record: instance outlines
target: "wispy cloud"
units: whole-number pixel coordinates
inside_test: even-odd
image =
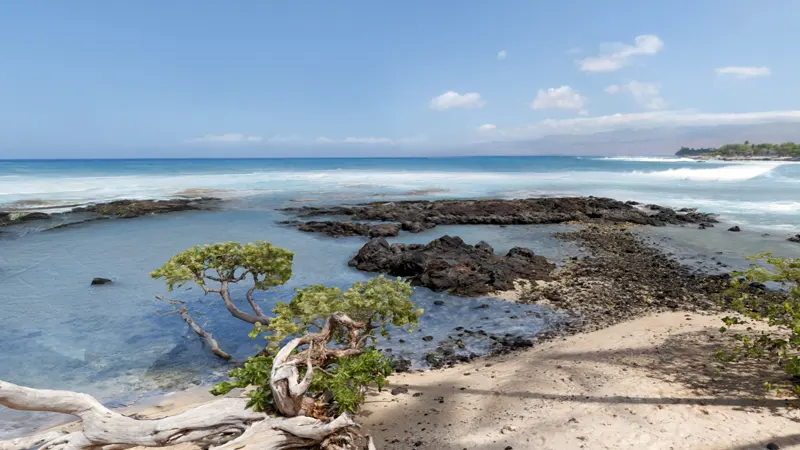
[[[564,85],[557,88],[550,88],[546,90],[540,89],[535,98],[530,105],[532,109],[557,109],[580,110],[584,110],[587,103],[586,97],[582,96],[578,91]]]
[[[716,68],[715,70],[718,75],[729,75],[737,78],[744,79],[758,77],[763,77],[771,75],[771,68],[766,67],[726,66],[728,67],[724,67]]]
[[[483,124],[478,127],[478,131],[481,132],[490,132],[494,131],[497,127],[495,124]]]
[[[606,93],[613,94],[624,92],[631,94],[635,101],[645,109],[657,110],[666,108],[667,104],[666,100],[661,96],[660,89],[660,85],[653,83],[648,83],[636,81],[631,81],[622,85],[611,85],[604,89]]]
[[[428,139],[424,136],[416,136],[396,139],[384,137],[346,137],[342,139],[333,139],[326,137],[318,137],[315,142],[323,144],[360,144],[383,145],[413,144],[423,142]]]
[[[187,140],[188,143],[232,143],[255,142],[261,142],[264,138],[261,136],[252,136],[239,133],[228,133],[219,135],[207,134],[201,137]]]
[[[605,44],[606,51],[595,57],[589,57],[578,61],[581,70],[589,72],[609,72],[616,71],[629,64],[634,57],[644,55],[655,55],[663,49],[664,44],[662,40],[654,35],[640,35],[635,38],[633,45],[620,43]]]
[[[431,109],[440,111],[450,109],[458,108],[473,109],[482,108],[486,103],[481,97],[479,93],[468,93],[462,94],[452,91],[448,91],[443,94],[433,98],[430,102],[429,106]]]
[[[504,60],[508,56],[508,52],[506,50],[502,50],[498,52],[497,57],[496,55],[497,60]]]
[[[741,113],[701,113],[690,111],[658,111],[554,120],[550,119],[519,127],[483,129],[483,134],[495,140],[530,140],[552,135],[579,135],[630,129],[650,129],[671,126],[706,126],[729,125],[745,125],[769,123],[793,123],[800,122],[800,110],[789,110],[787,111],[776,111]]]

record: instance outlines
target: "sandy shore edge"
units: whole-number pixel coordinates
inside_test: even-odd
[[[712,353],[721,346],[720,316],[678,312],[653,314],[597,331],[560,338],[525,351],[480,359],[451,368],[393,375],[388,389],[370,394],[359,419],[381,449],[579,449],[615,449],[624,448],[669,449],[697,448],[727,450],[763,449],[771,441],[782,448],[800,448],[800,433],[796,432],[800,411],[785,399],[765,395],[759,380],[759,364],[740,365],[717,375]],[[141,418],[156,418],[175,414],[213,399],[205,387],[171,395],[154,404],[140,405],[124,410]],[[190,443],[170,448],[186,450],[197,448]],[[406,393],[391,394],[393,387],[408,389]]]

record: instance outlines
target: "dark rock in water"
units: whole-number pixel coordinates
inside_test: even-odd
[[[401,227],[396,224],[386,224],[370,225],[362,223],[329,221],[311,221],[309,222],[286,222],[289,224],[298,224],[298,230],[306,232],[320,232],[332,237],[356,236],[383,237],[397,236]]]
[[[18,216],[14,216],[9,212],[0,212],[0,226],[5,226],[24,222],[40,220],[47,220],[52,217],[48,214],[40,212],[33,212],[25,214],[21,212]]]
[[[408,389],[404,387],[396,387],[391,390],[391,394],[395,396],[398,395],[402,394],[406,394],[408,393]]]
[[[429,342],[427,341],[431,341],[433,340],[433,336],[427,335],[429,336],[425,336],[421,339],[424,341]]]
[[[201,198],[197,199],[146,200],[121,200],[105,203],[100,203],[81,208],[75,208],[71,212],[86,212],[95,213],[103,216],[123,218],[132,218],[150,214],[158,214],[170,212],[200,210],[206,210],[213,209],[219,201],[219,199],[211,198]]]
[[[108,284],[112,283],[112,280],[106,278],[102,278],[98,277],[99,278],[95,278],[91,281],[91,285],[101,285]]]
[[[717,222],[713,215],[689,210],[680,213],[668,208],[655,205],[639,208],[631,204],[607,198],[587,197],[555,197],[512,200],[489,199],[473,200],[409,201],[382,203],[371,203],[348,207],[317,208],[313,207],[287,208],[302,217],[329,216],[348,216],[353,220],[376,221],[401,223],[404,229],[411,231],[430,228],[435,225],[498,225],[563,223],[572,221],[616,223],[628,223],[659,226],[670,224]]]
[[[432,303],[437,306],[441,306],[444,305],[444,301],[440,300],[437,300]]]
[[[798,234],[789,238],[788,237],[788,241],[793,242],[800,243],[800,234]]]
[[[706,223],[704,222],[699,224],[698,229],[703,229],[710,228],[714,227],[714,225],[710,223]]]
[[[473,246],[466,244],[458,237],[444,236],[425,245],[415,244],[394,244],[390,246],[384,238],[373,239],[362,247],[349,264],[357,269],[370,272],[381,272],[396,276],[408,277],[411,284],[424,286],[438,292],[447,291],[454,295],[473,296],[483,295],[495,291],[509,290],[514,288],[514,281],[519,279],[534,280],[549,280],[555,265],[528,249],[516,247],[512,249],[504,256],[495,255],[489,245],[484,243]]]
[[[741,230],[739,226],[737,225],[738,226],[734,226],[728,229],[727,231],[734,232],[740,232]]]
[[[409,372],[411,367],[411,361],[407,359],[400,357],[395,357],[392,362],[393,368],[394,366],[394,371],[398,373]]]
[[[419,222],[414,222],[406,221],[401,223],[402,230],[411,232],[412,233],[419,233],[424,231],[427,229],[435,227],[435,224],[426,224]]]
[[[45,220],[50,219],[51,216],[48,214],[40,212],[33,212],[21,216],[16,219],[16,221],[21,222],[31,221],[38,220]]]
[[[768,450],[779,450],[780,448],[777,444],[773,443],[769,443],[764,447]]]

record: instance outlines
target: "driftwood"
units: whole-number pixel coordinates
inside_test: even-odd
[[[192,442],[204,448],[226,450],[273,450],[315,448],[330,450],[375,450],[373,439],[358,432],[356,423],[345,413],[333,419],[319,420],[305,415],[315,406],[313,399],[306,395],[314,370],[332,359],[360,354],[367,339],[359,333],[366,326],[340,313],[333,313],[319,332],[306,334],[292,340],[281,349],[274,358],[270,384],[277,409],[284,417],[276,417],[246,409],[247,398],[225,398],[201,405],[177,415],[151,420],[136,419],[108,409],[90,395],[67,391],[36,389],[0,381],[0,405],[17,410],[52,412],[74,415],[82,420],[82,430],[68,433],[55,431],[0,442],[0,450],[24,450],[34,448],[42,450],[122,450],[137,446],[156,447]],[[349,346],[329,349],[327,345],[333,338],[335,331],[342,328],[350,333]],[[184,308],[181,315],[198,334],[214,341],[209,333],[204,336]],[[298,367],[302,363],[308,368],[301,380]],[[304,350],[294,353],[301,346],[308,346]]]
[[[188,442],[195,442],[221,449],[235,449],[272,450],[309,447],[320,443],[330,436],[357,425],[345,414],[327,423],[310,417],[271,417],[245,408],[247,398],[227,398],[199,406],[177,415],[155,420],[140,420],[125,416],[106,408],[90,395],[66,391],[34,389],[0,381],[0,404],[15,410],[42,411],[70,414],[82,419],[83,430],[69,433],[51,432],[0,442],[0,450],[21,450],[37,447],[43,450],[109,450],[123,449],[137,446],[158,447]]]
[[[194,320],[189,313],[189,311],[184,302],[172,299],[168,299],[158,296],[156,298],[160,300],[165,301],[177,308],[169,314],[178,313],[194,332],[203,339],[203,340],[213,354],[225,360],[231,360],[233,356],[222,350],[215,338]]]

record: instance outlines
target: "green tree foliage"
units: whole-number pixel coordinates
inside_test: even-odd
[[[770,329],[757,334],[736,332],[733,336],[737,343],[734,347],[718,352],[717,357],[723,361],[732,361],[748,358],[765,358],[774,362],[784,371],[788,378],[768,385],[777,388],[788,387],[796,394],[800,395],[800,337],[800,259],[774,257],[771,253],[765,253],[749,258],[766,264],[755,263],[746,272],[734,272],[730,288],[726,293],[731,309],[748,319],[766,323]],[[728,332],[732,326],[746,324],[745,320],[738,316],[729,316],[722,319],[725,325],[721,328],[721,332]],[[774,283],[783,288],[771,291],[765,289],[764,283]]]
[[[728,158],[800,158],[800,144],[796,144],[792,142],[786,142],[779,144],[766,143],[754,144],[746,141],[742,144],[730,144],[724,145],[716,149],[710,148],[698,148],[698,149],[683,147],[675,154],[678,156],[704,156]]]
[[[254,243],[242,244],[235,242],[227,242],[193,247],[174,256],[163,266],[150,274],[155,279],[164,278],[170,291],[188,282],[194,282],[207,293],[218,293],[233,316],[250,323],[263,323],[269,320],[257,304],[253,296],[255,291],[264,291],[287,282],[292,275],[293,253],[264,241],[259,241]],[[252,284],[246,295],[253,314],[242,311],[234,304],[230,294],[230,285],[249,279]]]
[[[270,342],[265,350],[230,372],[230,380],[216,385],[211,393],[222,396],[235,388],[250,388],[248,406],[260,411],[269,411],[275,404],[270,382],[277,355],[275,349],[291,338],[306,337],[309,341],[284,352],[282,363],[295,359],[303,363],[313,362],[312,382],[305,395],[324,411],[353,412],[363,401],[366,387],[373,384],[381,388],[392,369],[392,362],[374,347],[377,335],[389,337],[390,327],[410,328],[418,325],[418,318],[424,312],[411,301],[412,289],[407,282],[379,277],[355,284],[347,290],[316,285],[297,290],[291,302],[278,302],[270,315],[264,313],[253,297],[255,290],[264,291],[287,282],[292,275],[293,253],[261,241],[248,244],[229,242],[194,247],[175,255],[162,267],[150,274],[154,278],[164,278],[170,291],[188,282],[193,282],[207,293],[218,293],[233,316],[255,325],[250,335],[253,339],[262,335]],[[230,285],[247,280],[253,283],[245,295],[253,313],[240,310],[231,297]],[[335,322],[329,335],[320,332],[332,316],[347,318]]]
[[[357,282],[348,290],[317,285],[297,290],[296,295],[289,303],[279,302],[273,310],[274,316],[268,325],[256,325],[250,336],[254,338],[264,333],[269,340],[281,340],[314,332],[324,326],[325,321],[332,313],[343,313],[365,325],[355,334],[340,332],[333,336],[334,348],[347,349],[352,348],[356,350],[342,357],[322,358],[320,370],[315,370],[312,383],[307,395],[325,407],[330,407],[339,412],[355,412],[363,401],[365,387],[375,384],[381,389],[386,378],[392,371],[392,361],[368,343],[374,344],[377,333],[388,337],[390,332],[389,326],[410,328],[418,325],[418,319],[424,311],[411,302],[412,289],[407,282],[378,277],[365,282]],[[231,389],[252,387],[250,405],[258,410],[268,410],[273,403],[269,382],[269,374],[272,368],[272,356],[258,356],[249,360],[243,367],[233,370],[230,374],[232,380],[218,384],[211,392],[216,395],[227,394]]]

